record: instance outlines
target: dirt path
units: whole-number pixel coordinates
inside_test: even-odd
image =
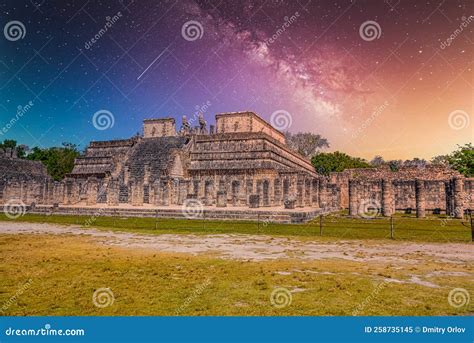
[[[258,235],[232,235],[226,234],[212,235],[172,234],[152,235],[85,229],[78,226],[65,226],[53,224],[44,224],[21,222],[0,222],[0,234],[54,234],[89,235],[102,244],[114,246],[149,249],[164,252],[172,252],[194,254],[212,254],[223,258],[255,261],[288,258],[292,258],[312,260],[336,258],[354,261],[405,263],[420,263],[428,258],[436,261],[459,264],[474,262],[473,246],[469,244],[447,243],[423,243],[405,242],[389,243],[380,241],[346,240],[326,242],[320,241],[303,241],[296,239]]]

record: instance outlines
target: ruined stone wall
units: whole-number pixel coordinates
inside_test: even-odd
[[[226,133],[249,132],[262,132],[275,139],[281,143],[285,144],[285,138],[284,134],[277,130],[253,112],[237,112],[233,113],[224,113],[216,115],[216,133]]]
[[[162,119],[150,119],[144,120],[143,133],[144,131],[143,138],[164,137],[177,136],[175,120],[174,118],[164,118]]]
[[[40,161],[32,161],[15,158],[10,156],[10,158],[0,157],[0,203],[5,203],[12,201],[22,202],[26,204],[36,203],[40,204],[47,203],[52,197],[47,191],[52,188],[54,184],[51,178],[47,173],[46,167]]]
[[[474,178],[466,178],[464,182],[465,202],[465,207],[468,208],[472,211],[474,211]]]

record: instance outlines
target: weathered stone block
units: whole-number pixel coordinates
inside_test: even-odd
[[[216,206],[217,207],[227,207],[227,193],[222,191],[218,191],[220,192],[217,192],[217,196],[216,201],[217,199]]]

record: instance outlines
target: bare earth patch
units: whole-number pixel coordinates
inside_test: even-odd
[[[273,237],[262,235],[241,235],[227,234],[205,235],[182,234],[176,235],[170,234],[152,235],[116,232],[82,228],[78,226],[64,226],[53,224],[44,224],[21,222],[0,222],[0,234],[49,234],[86,235],[90,236],[99,243],[106,245],[134,248],[149,249],[162,252],[184,253],[193,255],[208,254],[226,259],[259,261],[291,258],[306,260],[339,259],[361,262],[371,262],[417,264],[429,260],[447,263],[461,264],[474,262],[474,256],[471,244],[455,243],[422,243],[352,240],[330,241],[304,241],[296,239]]]

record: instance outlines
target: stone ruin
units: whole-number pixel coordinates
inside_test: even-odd
[[[200,114],[197,127],[192,127],[184,116],[181,128],[177,131],[174,117],[144,120],[143,135],[121,140],[91,142],[82,156],[76,159],[73,171],[61,182],[51,180],[42,163],[17,159],[12,152],[0,154],[0,204],[14,198],[26,204],[65,206],[81,208],[96,207],[119,208],[125,206],[160,209],[184,204],[189,199],[197,200],[205,209],[244,208],[237,219],[246,219],[248,211],[258,208],[266,208],[270,211],[307,211],[313,215],[348,208],[351,215],[358,215],[365,211],[365,203],[377,207],[381,214],[389,216],[395,211],[415,211],[421,217],[430,211],[436,213],[446,212],[460,218],[466,209],[473,209],[473,195],[474,179],[467,179],[447,168],[428,166],[422,169],[406,168],[393,172],[388,169],[350,169],[340,173],[333,173],[328,177],[317,174],[309,161],[287,147],[284,135],[253,112],[233,112],[216,114],[216,123],[208,129],[205,119]]]
[[[337,185],[340,193],[340,207],[349,209],[349,215],[359,215],[370,207],[377,210],[384,216],[390,216],[395,212],[416,213],[417,217],[425,217],[427,213],[439,214],[444,213],[456,218],[462,218],[465,212],[474,208],[474,178],[466,178],[456,171],[440,165],[428,165],[419,167],[401,167],[398,171],[393,171],[387,166],[379,168],[347,169],[339,173],[331,173],[330,180]]]

